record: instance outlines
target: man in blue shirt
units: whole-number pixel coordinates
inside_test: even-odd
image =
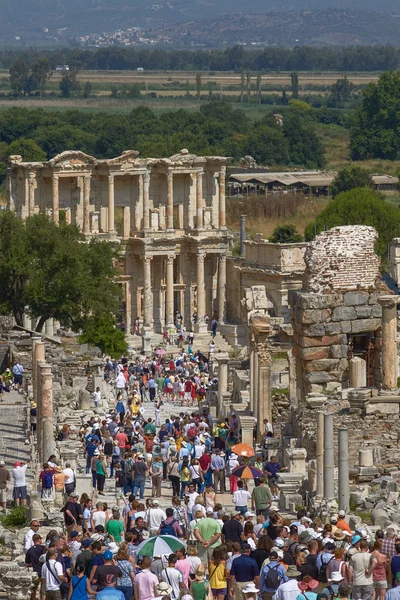
[[[275,570],[277,575],[277,582],[279,582],[279,585],[289,580],[286,574],[286,570],[284,566],[280,563],[278,555],[276,551],[271,551],[269,557],[269,563],[262,567],[260,578],[260,593],[261,597],[264,593],[275,593],[277,588],[268,587],[267,583],[267,579],[268,573],[271,569]]]
[[[287,469],[286,467],[282,467],[277,461],[276,456],[271,456],[270,461],[265,464],[264,470],[268,477],[268,483],[271,490],[272,500],[277,499],[278,495],[278,489],[277,482],[279,478],[279,472]]]
[[[233,561],[230,573],[230,595],[236,598],[242,598],[242,590],[248,583],[255,583],[256,587],[259,587],[259,583],[260,579],[258,566],[256,561],[250,557],[251,548],[249,544],[243,543],[241,550],[241,555]]]

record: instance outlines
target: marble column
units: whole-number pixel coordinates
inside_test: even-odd
[[[349,362],[349,384],[350,388],[367,387],[367,382],[366,361],[359,357],[352,357]]]
[[[226,201],[225,196],[226,174],[226,166],[222,166],[220,171],[219,184],[219,224],[220,228],[226,228]]]
[[[378,302],[382,307],[382,356],[381,360],[382,366],[382,389],[388,391],[397,389],[398,368],[397,343],[397,305],[400,300],[400,296],[385,295],[378,298]]]
[[[124,206],[123,209],[123,227],[122,238],[125,240],[129,239],[130,235],[131,225],[131,210],[130,206]]]
[[[253,412],[254,404],[254,362],[255,352],[254,348],[250,343],[250,361],[249,370],[250,392],[250,410],[252,410]]]
[[[129,336],[132,332],[132,307],[131,284],[131,280],[125,282],[125,314],[126,332]]]
[[[254,439],[253,435],[254,433],[254,429],[255,417],[248,415],[239,415],[242,437],[242,443],[248,445],[252,447],[254,446]]]
[[[252,387],[253,393],[252,410],[255,416],[257,415],[258,398],[259,390],[259,373],[258,352],[257,347],[255,344],[253,363],[253,372]]]
[[[167,327],[171,326],[174,322],[174,255],[168,255],[166,263],[166,323]]]
[[[54,334],[54,319],[52,318],[48,318],[45,322],[45,334],[52,337]]]
[[[170,230],[174,228],[173,209],[173,173],[170,171],[168,171],[167,176],[168,183],[167,198],[167,228]]]
[[[228,391],[228,368],[229,356],[226,354],[218,353],[214,355],[218,365],[218,391],[217,414],[218,418],[225,415],[223,414],[224,410],[223,399],[224,394]]]
[[[347,513],[349,510],[350,495],[349,478],[349,459],[348,436],[348,432],[347,427],[341,426],[338,430],[338,473],[339,495],[339,509],[343,510]]]
[[[324,414],[321,412],[317,412],[317,429],[316,452],[316,497],[318,500],[322,500],[324,493]]]
[[[203,226],[203,173],[201,172],[197,174],[196,200],[196,228],[200,230]]]
[[[114,179],[114,175],[109,175],[108,178],[108,232],[111,233],[115,232],[115,196]]]
[[[53,222],[57,224],[58,226],[59,222],[59,178],[56,174],[52,178],[52,204]]]
[[[220,254],[218,264],[218,320],[221,325],[225,322],[226,293],[226,256]]]
[[[90,199],[90,190],[91,176],[84,176],[83,179],[83,233],[87,234],[90,233],[90,215],[89,211],[90,207],[89,205]]]
[[[150,179],[150,175],[147,171],[143,176],[143,229],[148,230],[150,226],[150,200],[149,191]]]
[[[147,328],[151,327],[152,321],[152,308],[151,279],[151,266],[152,256],[144,256],[143,260],[144,276],[144,300],[143,323],[144,327]]]
[[[206,311],[205,300],[206,297],[205,290],[204,263],[205,259],[205,254],[200,252],[197,256],[197,314],[199,323],[204,321],[204,316]]]
[[[272,423],[271,389],[271,371],[272,359],[271,355],[266,348],[264,344],[258,344],[258,397],[256,401],[257,403],[257,437],[259,441],[261,441],[264,433],[264,427],[263,423],[264,419],[268,419],[269,422]]]
[[[240,220],[240,256],[243,257],[245,256],[245,247],[244,243],[246,239],[246,215],[241,215]]]
[[[30,172],[29,175],[28,185],[29,191],[29,215],[31,216],[35,214],[35,185],[36,181],[34,172]]]
[[[333,414],[324,414],[324,458],[323,462],[324,472],[324,499],[329,502],[333,501],[335,496],[334,495],[334,429]]]
[[[53,387],[51,365],[45,363],[39,364],[41,407],[42,411],[41,415],[41,419],[43,438],[43,460],[47,461],[50,456],[55,452],[55,446],[53,422]]]
[[[141,173],[138,177],[138,186],[139,202],[135,203],[135,230],[140,231],[142,227],[141,223],[142,217],[140,213],[140,208],[143,212],[144,201],[143,203],[144,195],[144,177]]]
[[[45,362],[45,343],[41,341],[41,337],[32,337],[32,373],[33,393],[33,397],[37,407],[37,450],[39,458],[43,463],[41,449],[42,442],[41,419],[40,383],[39,380],[39,364]]]

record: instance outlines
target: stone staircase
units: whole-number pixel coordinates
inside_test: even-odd
[[[195,334],[193,346],[194,351],[200,351],[206,355],[209,353],[209,344],[212,338],[211,331],[206,331],[208,332]],[[165,349],[168,354],[177,354],[179,351],[179,346],[175,344],[166,344],[161,334],[153,334],[152,339],[152,347],[155,348],[160,347]],[[218,330],[214,339],[215,347],[214,352],[217,353],[218,351],[230,354],[233,348]],[[141,336],[128,335],[127,340],[129,347],[133,353],[140,352],[142,347],[142,340]],[[184,342],[183,347],[187,350],[188,344]]]
[[[14,466],[15,461],[30,462],[31,458],[31,444],[24,444],[27,437],[27,406],[25,397],[12,389],[9,393],[3,392],[3,400],[0,404],[0,460],[4,460],[6,464],[6,468],[11,471]],[[30,465],[27,470],[26,478],[28,482],[33,480],[33,473]]]

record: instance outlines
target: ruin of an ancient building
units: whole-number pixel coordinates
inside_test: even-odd
[[[131,333],[133,320],[138,316],[146,330],[160,332],[173,323],[176,310],[182,313],[185,324],[190,325],[194,311],[199,315],[198,330],[203,327],[202,316],[216,314],[220,322],[224,322],[226,271],[226,259],[228,244],[225,208],[225,182],[227,157],[197,156],[183,150],[170,158],[158,159],[140,159],[136,151],[127,151],[117,158],[100,160],[78,151],[66,151],[46,162],[23,162],[20,156],[11,156],[7,174],[8,207],[23,218],[41,212],[48,213],[57,224],[61,218],[66,222],[78,225],[85,235],[120,241],[124,254],[121,282],[124,290],[126,331]],[[116,225],[117,213],[122,220],[118,235]]]

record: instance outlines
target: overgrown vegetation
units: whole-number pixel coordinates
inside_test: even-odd
[[[0,515],[0,521],[2,525],[6,528],[19,528],[23,527],[26,523],[26,519],[27,517],[26,512],[26,508],[23,506],[19,506],[14,508],[13,508],[6,514]]]

